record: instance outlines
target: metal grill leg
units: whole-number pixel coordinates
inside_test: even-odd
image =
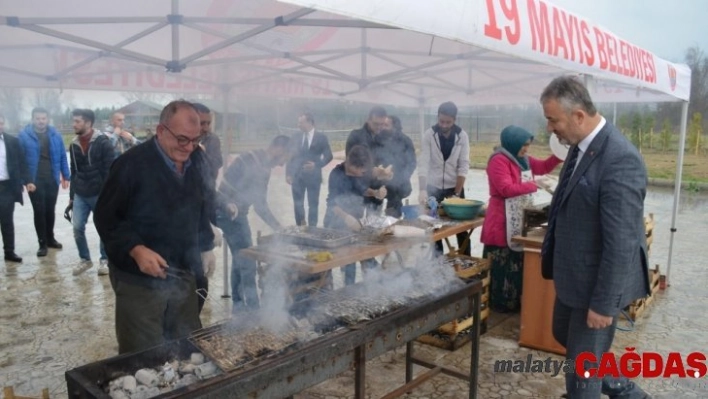
[[[479,361],[480,331],[481,333],[481,292],[477,292],[472,298],[473,306],[473,326],[471,342],[471,357],[469,381],[469,399],[477,399],[477,393]]]
[[[355,399],[364,399],[366,389],[365,385],[366,365],[366,354],[365,343],[355,348]]]
[[[408,383],[413,379],[413,364],[412,360],[413,356],[413,345],[412,341],[406,342],[406,354],[405,377],[405,382]]]

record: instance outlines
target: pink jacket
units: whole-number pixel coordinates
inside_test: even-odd
[[[538,188],[534,182],[521,182],[521,172],[519,166],[504,155],[500,153],[491,157],[486,170],[488,178],[490,197],[481,235],[481,242],[486,245],[502,247],[507,247],[506,230],[505,199],[536,192]],[[531,170],[534,176],[539,175],[544,175],[550,172],[563,161],[553,156],[545,160],[540,160],[532,157],[528,157]]]

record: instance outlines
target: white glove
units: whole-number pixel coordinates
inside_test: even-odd
[[[211,278],[215,270],[216,266],[216,257],[212,250],[201,252],[202,265],[204,273],[207,278]]]
[[[428,195],[426,190],[421,190],[419,193],[419,203],[423,205],[427,205]]]
[[[350,230],[355,231],[359,231],[362,227],[360,222],[354,217],[348,214],[344,217],[344,221],[346,225]]]
[[[223,234],[221,230],[217,227],[212,224],[213,225],[211,225],[214,236],[214,246],[217,247],[221,247],[223,243]]]
[[[385,186],[382,186],[376,191],[375,198],[379,199],[377,200],[382,200],[386,198],[387,192],[387,190]]]

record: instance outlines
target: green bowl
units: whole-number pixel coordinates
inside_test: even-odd
[[[476,218],[478,214],[484,203],[482,201],[474,200],[465,200],[469,203],[463,204],[454,204],[450,203],[442,202],[442,206],[447,216],[453,219],[458,220],[470,220]]]

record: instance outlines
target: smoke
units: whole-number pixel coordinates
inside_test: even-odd
[[[268,266],[267,274],[259,281],[262,288],[261,305],[259,316],[259,321],[261,326],[269,330],[276,332],[282,332],[292,328],[292,319],[289,312],[290,304],[290,295],[289,282],[290,276],[289,267],[283,263],[274,263]],[[284,248],[288,245],[284,243],[279,243],[274,247],[279,248]]]

